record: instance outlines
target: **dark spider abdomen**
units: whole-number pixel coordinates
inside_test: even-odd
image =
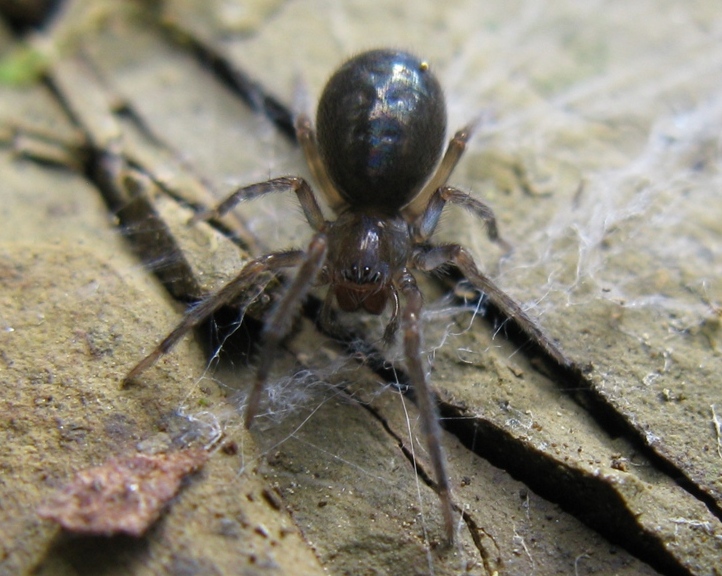
[[[391,50],[374,50],[357,56],[346,62],[329,80],[320,99],[317,114],[317,134],[319,151],[330,177],[344,199],[354,207],[371,207],[391,212],[397,211],[412,199],[434,170],[443,149],[446,127],[446,111],[442,89],[426,64],[409,53]]]

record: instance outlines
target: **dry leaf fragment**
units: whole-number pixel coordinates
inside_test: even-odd
[[[108,460],[105,464],[79,472],[71,483],[57,493],[37,510],[40,517],[57,522],[66,529],[78,533],[107,536],[122,533],[137,537],[142,535],[160,515],[165,505],[178,492],[181,481],[186,475],[199,469],[208,458],[207,451],[200,449],[190,449],[170,453],[153,455],[137,454]]]

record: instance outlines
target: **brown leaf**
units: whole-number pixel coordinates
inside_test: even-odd
[[[207,452],[201,449],[193,449],[164,454],[149,455],[137,454],[108,460],[105,464],[79,472],[71,484],[62,489],[37,510],[40,517],[57,522],[66,529],[74,532],[96,535],[111,535],[122,533],[137,537],[142,535],[160,515],[164,506],[178,492],[182,478],[201,467],[208,458]]]

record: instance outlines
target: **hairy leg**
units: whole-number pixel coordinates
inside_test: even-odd
[[[327,173],[326,169],[318,151],[315,131],[312,123],[309,117],[305,114],[300,114],[296,119],[295,125],[297,138],[303,150],[308,165],[314,178],[330,207],[337,213],[346,205],[345,201],[336,189]]]
[[[411,383],[414,389],[424,434],[427,440],[427,447],[437,483],[437,489],[441,503],[446,535],[449,542],[453,542],[454,524],[448,474],[446,468],[446,461],[441,444],[441,430],[434,395],[426,378],[421,357],[421,338],[420,315],[423,301],[421,293],[412,274],[405,269],[398,281],[398,286],[406,302],[403,312],[402,324],[404,335],[404,345],[407,368]]]
[[[449,263],[456,265],[469,282],[477,288],[485,293],[491,302],[507,317],[513,319],[525,334],[560,365],[566,367],[572,367],[573,363],[550,338],[546,336],[539,327],[515,301],[494,284],[492,280],[479,271],[472,257],[466,249],[455,244],[440,246],[426,246],[416,247],[410,259],[411,267],[424,271],[431,271]]]
[[[260,400],[260,394],[267,379],[276,349],[283,338],[290,331],[294,318],[298,315],[301,304],[314,284],[326,260],[327,248],[327,240],[324,234],[319,233],[312,239],[297,273],[271,314],[264,326],[262,333],[262,342],[263,350],[260,356],[260,361],[253,386],[249,395],[245,412],[245,426],[249,429],[257,412]]]
[[[419,242],[424,242],[428,240],[435,230],[441,215],[447,203],[457,205],[473,214],[485,222],[489,238],[504,248],[507,252],[511,251],[511,246],[499,236],[495,215],[490,207],[466,193],[456,188],[447,185],[437,189],[431,197],[424,213],[413,223],[414,241]]]
[[[465,150],[467,143],[471,137],[478,122],[476,121],[469,124],[457,132],[448,144],[445,154],[435,173],[419,193],[403,210],[404,217],[410,222],[416,221],[425,211],[431,197],[440,187],[444,186],[459,161]]]
[[[284,192],[293,191],[297,196],[306,218],[312,228],[316,231],[321,231],[325,225],[325,219],[310,186],[303,178],[295,177],[280,177],[266,181],[239,188],[214,208],[197,214],[191,219],[190,224],[203,220],[221,217],[229,211],[239,203],[245,201],[249,201],[273,192]]]
[[[237,276],[218,291],[199,303],[188,311],[182,320],[153,351],[136,365],[126,376],[125,381],[129,382],[135,379],[154,364],[162,356],[168,353],[187,333],[207,319],[222,306],[237,302],[242,310],[251,304],[258,291],[257,289],[249,299],[240,298],[250,286],[256,283],[261,291],[271,281],[273,272],[280,269],[297,265],[302,259],[305,254],[301,251],[291,251],[270,254],[248,262]]]

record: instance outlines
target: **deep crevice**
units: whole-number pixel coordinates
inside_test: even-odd
[[[494,543],[497,553],[496,563],[500,563],[500,549],[494,537],[477,524],[472,516],[464,510],[461,514],[474,543],[480,554],[487,574],[495,574],[496,572],[491,565],[491,554],[483,544],[480,535],[482,533],[490,540]]]
[[[362,402],[356,402],[356,404],[368,412],[372,418],[379,422],[384,430],[397,444],[404,456],[411,465],[420,480],[435,492],[437,492],[438,485],[431,475],[408,447],[404,441],[391,427],[386,419],[381,416],[372,406]],[[472,516],[457,506],[452,501],[452,505],[455,511],[460,514],[468,530],[474,544],[478,551],[483,564],[487,573],[491,574],[494,572],[490,564],[490,554],[484,546],[479,535],[482,532],[493,541],[498,551],[498,547],[492,536],[487,533],[477,525]]]
[[[271,121],[284,136],[292,142],[296,144],[296,136],[294,124],[294,116],[290,109],[254,79],[200,39],[183,29],[168,22],[161,29],[175,46],[191,53],[203,67],[210,68],[219,81],[239,97],[251,110],[262,113]]]
[[[614,408],[600,390],[596,388],[586,375],[593,371],[593,367],[580,365],[560,366],[547,356],[542,348],[530,341],[513,318],[506,318],[492,303],[488,303],[484,319],[494,327],[503,326],[504,337],[517,346],[530,359],[537,370],[557,385],[561,391],[571,398],[589,414],[600,428],[612,438],[624,438],[657,469],[674,481],[680,488],[705,505],[712,514],[722,521],[722,509],[713,497],[705,492],[674,463],[666,458],[647,443],[643,431],[637,428],[621,413]],[[535,358],[540,360],[541,365],[534,362]]]
[[[448,405],[441,405],[441,412],[445,428],[454,435],[469,449],[495,466],[501,468],[544,498],[559,505],[565,511],[605,537],[611,542],[635,556],[661,573],[671,576],[681,576],[689,573],[665,547],[664,543],[648,532],[643,532],[615,489],[602,479],[560,467],[560,463],[532,446],[515,438],[490,421],[470,418],[468,414]]]

